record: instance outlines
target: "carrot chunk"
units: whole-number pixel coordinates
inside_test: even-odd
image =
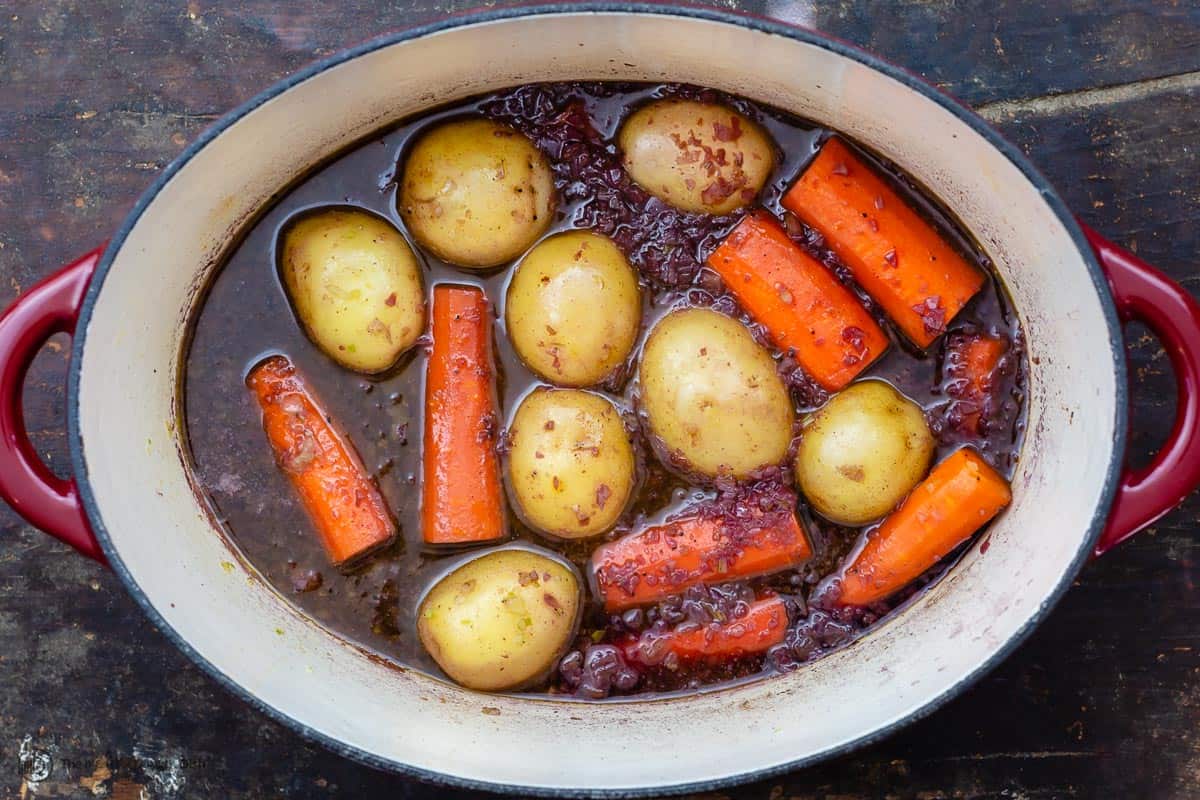
[[[763,211],[746,216],[706,261],[714,269],[747,312],[766,328],[773,342],[782,349],[791,350],[804,370],[825,389],[836,392],[845,386],[888,348],[888,338],[850,290],[843,286],[826,268],[790,240],[780,224]]]
[[[783,205],[821,233],[827,245],[851,271],[856,281],[879,303],[908,339],[924,349],[945,331],[946,325],[984,284],[984,274],[965,260],[927,221],[917,214],[888,184],[836,137],[826,142],[819,154],[783,198]]]
[[[422,523],[424,542],[437,545],[485,542],[504,538],[507,534],[496,445],[499,426],[491,343],[491,317],[488,302],[482,291],[474,287],[439,285],[434,288],[432,319],[433,344],[427,365],[423,462]]]
[[[1009,484],[972,449],[962,448],[943,460],[894,512],[869,534],[865,545],[842,575],[839,602],[845,605],[865,605],[882,599],[898,590],[932,566],[989,521],[1011,501]]]
[[[717,661],[763,652],[784,640],[787,631],[788,619],[786,607],[781,597],[774,596],[751,603],[745,616],[707,625],[683,623],[675,628],[664,631],[649,630],[625,643],[623,649],[626,660],[649,667],[661,664],[671,655],[682,661],[708,660]]]
[[[350,444],[334,430],[325,411],[287,358],[273,355],[255,366],[247,376],[247,385],[253,391],[262,411],[264,429],[279,465],[286,473],[311,519],[332,562],[338,566],[347,566],[389,543],[396,535],[396,528],[375,485]]]
[[[689,516],[645,529],[599,547],[594,551],[591,562],[597,590],[608,612],[617,612],[634,606],[652,603],[698,584],[719,582],[767,574],[794,566],[810,558],[813,551],[794,511],[759,523],[702,515]]]
[[[948,338],[944,372],[954,382],[946,391],[959,402],[966,405],[961,422],[967,431],[978,433],[986,402],[995,387],[995,373],[1001,359],[1008,350],[1008,343],[1002,338],[987,335],[969,336],[952,334]]]

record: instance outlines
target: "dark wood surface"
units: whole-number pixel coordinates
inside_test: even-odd
[[[108,237],[152,178],[211,121],[275,80],[348,44],[475,5],[457,0],[426,0],[413,4],[365,0],[119,2],[115,0],[11,0],[0,7],[0,304],[6,305],[41,276]],[[1087,566],[1072,591],[1024,646],[974,688],[939,712],[872,747],[815,768],[715,795],[739,798],[928,798],[1193,797],[1200,793],[1200,551],[1195,537],[1200,501],[1195,495],[1179,510],[1105,559]],[[1200,6],[1193,0],[958,0],[803,0],[796,2],[719,2],[808,24],[890,57],[970,103],[1025,149],[1087,221],[1200,293]],[[111,574],[71,553],[0,507],[0,796],[149,798],[474,797],[471,793],[437,790],[358,766],[326,751],[256,713],[200,672],[151,626]],[[1173,385],[1164,352],[1137,326],[1129,331],[1135,406],[1131,458],[1143,461],[1164,437],[1171,421]],[[60,471],[68,462],[62,416],[66,349],[55,339],[36,362],[26,394],[38,450]]]

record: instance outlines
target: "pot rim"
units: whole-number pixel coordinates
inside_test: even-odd
[[[1113,445],[1100,498],[1086,534],[1061,579],[1024,624],[979,667],[905,717],[821,752],[766,768],[733,772],[717,779],[648,787],[600,789],[508,785],[449,775],[371,753],[315,730],[281,709],[264,702],[201,655],[160,614],[127,569],[105,527],[89,482],[80,429],[79,382],[87,331],[101,287],[130,231],[167,183],[202,149],[245,115],[297,85],[340,64],[393,45],[469,25],[540,16],[606,14],[673,16],[749,28],[829,50],[888,76],[954,114],[1006,157],[1039,191],[1078,249],[1100,300],[1111,345],[1123,342],[1123,332],[1107,280],[1078,222],[1051,184],[1020,150],[964,104],[912,72],[838,38],[802,26],[748,13],[698,6],[648,2],[585,2],[536,3],[506,8],[469,11],[434,22],[381,35],[313,63],[265,89],[216,120],[177,156],[138,200],[108,244],[88,288],[73,337],[67,388],[67,419],[72,471],[87,518],[112,568],[141,609],[165,637],[214,680],[257,711],[334,752],[366,766],[440,785],[523,796],[625,798],[704,792],[768,778],[844,755],[879,741],[938,710],[965,691],[1017,649],[1052,610],[1088,559],[1104,528],[1120,479],[1128,430],[1128,382],[1124,346],[1111,346],[1116,389]]]

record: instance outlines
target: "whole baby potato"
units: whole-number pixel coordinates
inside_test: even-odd
[[[935,443],[920,407],[883,380],[864,380],[851,385],[832,398],[827,404],[804,420],[794,471],[799,488],[817,512],[835,523],[858,526],[875,520],[891,512],[927,474],[934,454]]]
[[[349,209],[327,209],[305,215],[285,228],[278,253],[281,277],[296,315],[309,337],[329,356],[347,368],[368,374],[385,371],[414,344],[425,328],[426,310],[420,264],[402,234],[387,221],[365,211]]]
[[[466,688],[487,691],[518,689],[538,681],[550,671],[575,637],[582,605],[581,584],[576,572],[555,556],[529,547],[509,547],[492,550],[463,564],[436,583],[423,598],[417,612],[418,635],[424,647],[449,677]]]
[[[618,141],[625,167],[636,183],[665,202],[687,211],[714,214],[725,214],[753,202],[775,167],[775,148],[767,133],[757,124],[732,109],[722,105],[691,100],[665,99],[653,102],[635,111],[621,126]]]
[[[558,385],[577,387],[594,385],[604,379],[626,360],[636,340],[640,324],[641,298],[636,276],[622,252],[606,236],[586,231],[574,231],[555,235],[537,244],[519,264],[508,288],[505,313],[508,336],[521,359],[538,375]]]
[[[519,515],[533,528],[557,538],[576,539],[598,535],[613,527],[627,505],[635,485],[635,455],[619,413],[610,401],[599,395],[580,390],[539,388],[527,396],[518,408],[509,429],[510,450],[508,456],[509,481]]]
[[[466,267],[481,268],[496,266],[515,259],[546,231],[553,218],[556,202],[553,178],[548,161],[527,137],[504,125],[484,119],[470,119],[446,122],[423,134],[409,152],[403,166],[397,205],[405,224],[420,245],[447,262]]]
[[[779,464],[785,459],[792,436],[794,412],[790,397],[769,354],[753,340],[748,330],[738,321],[708,309],[693,308],[671,312],[653,328],[644,347],[639,372],[642,409],[668,465],[712,477],[725,473],[741,478],[762,467]]]

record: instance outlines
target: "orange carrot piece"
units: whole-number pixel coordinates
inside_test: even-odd
[[[869,534],[865,545],[842,575],[839,601],[845,605],[865,605],[882,599],[903,587],[937,562],[989,521],[1011,501],[1009,484],[972,449],[962,448],[943,460],[894,512],[874,531]]]
[[[856,281],[878,302],[907,337],[920,347],[928,347],[985,282],[983,273],[964,259],[927,220],[918,215],[888,184],[836,137],[826,142],[819,154],[783,198],[783,205],[821,233],[827,245],[851,271]]]
[[[334,430],[325,411],[286,357],[273,355],[255,366],[247,376],[247,385],[254,393],[262,411],[264,429],[279,465],[285,471],[310,517],[332,562],[339,567],[349,565],[390,542],[396,535],[396,528],[374,482],[368,475],[352,446]]]
[[[968,412],[962,419],[970,431],[977,432],[984,404],[993,387],[993,376],[1000,360],[1008,348],[1006,341],[997,337],[983,335],[970,338],[965,345],[950,358],[947,371],[951,378],[963,381],[956,398],[968,401],[980,410]]]
[[[482,291],[474,287],[438,285],[433,292],[432,331],[433,343],[427,366],[423,466],[422,524],[424,542],[436,545],[486,542],[504,538],[507,534],[496,444],[498,417],[491,343],[491,317],[488,302]]]
[[[773,573],[796,565],[811,557],[812,551],[808,538],[795,515],[791,513],[784,519],[761,527],[739,520],[728,522],[717,517],[691,516],[648,528],[599,547],[593,553],[591,564],[598,593],[608,612],[617,612],[634,606],[652,603],[697,584],[719,582]]]
[[[682,631],[677,628],[660,633],[646,632],[639,637],[628,642],[623,648],[626,659],[632,662],[649,666],[661,664],[672,653],[681,661],[709,660],[716,661],[762,652],[784,640],[788,626],[788,618],[785,604],[780,597],[774,596],[754,602],[745,616],[705,626],[689,627]]]
[[[763,211],[746,216],[706,261],[752,317],[766,327],[774,343],[783,350],[791,350],[806,372],[826,390],[837,391],[844,387],[888,348],[888,338],[855,296],[822,265],[789,239],[781,225]]]

